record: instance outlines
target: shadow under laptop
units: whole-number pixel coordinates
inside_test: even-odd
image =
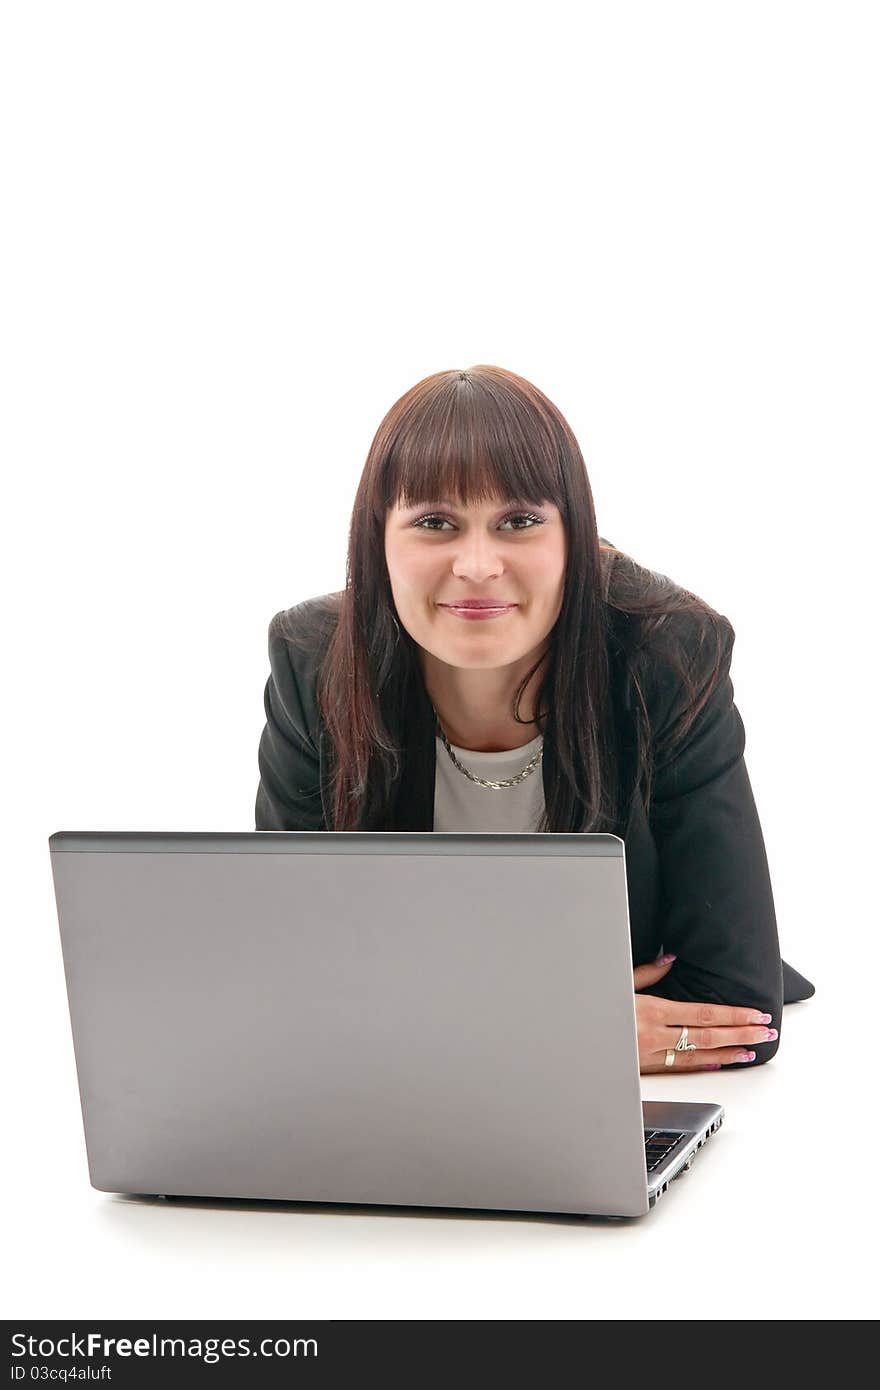
[[[452,1221],[472,1221],[605,1228],[611,1225],[629,1225],[642,1221],[645,1217],[601,1216],[512,1209],[457,1207],[430,1207],[418,1205],[334,1203],[184,1196],[119,1193],[107,1195],[111,1204],[143,1208],[165,1208],[168,1212],[201,1211],[224,1213],[235,1212],[277,1214],[290,1216],[351,1217],[366,1217]]]

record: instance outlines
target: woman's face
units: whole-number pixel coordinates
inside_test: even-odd
[[[394,507],[387,513],[385,533],[385,557],[398,618],[417,644],[450,666],[483,669],[507,665],[533,652],[548,636],[561,610],[566,559],[566,538],[561,514],[553,502],[536,507],[497,498],[466,507],[444,502],[407,508]],[[504,607],[497,615],[470,619],[451,606],[481,599]]]

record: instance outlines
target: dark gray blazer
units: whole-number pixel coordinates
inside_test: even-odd
[[[733,641],[730,636],[721,681],[667,764],[656,767],[649,818],[639,789],[631,681],[620,663],[612,662],[612,687],[623,793],[617,832],[624,838],[633,964],[651,962],[662,948],[679,957],[661,981],[644,991],[661,997],[751,1007],[770,1013],[781,1037],[782,1005],[812,996],[814,985],[781,960],[772,890],[762,832],[744,759],[745,734],[729,672]],[[319,610],[331,617],[339,596],[323,595],[276,614],[269,627],[270,674],[263,694],[266,722],[257,751],[260,775],[255,811],[256,830],[326,830],[329,801],[327,740],[317,707],[316,684],[321,651],[315,641],[293,642],[286,636]],[[433,830],[436,736],[430,700],[420,678],[408,694],[405,756],[387,830]],[[659,737],[669,725],[679,688],[669,663],[657,662],[644,685],[651,727]],[[556,755],[548,730],[541,766],[546,796],[556,773]],[[755,1046],[755,1066],[774,1056],[780,1039]]]

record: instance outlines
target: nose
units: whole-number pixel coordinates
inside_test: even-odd
[[[498,544],[494,538],[479,528],[474,528],[467,536],[463,536],[455,549],[452,566],[453,572],[456,576],[479,583],[502,574],[504,568]]]

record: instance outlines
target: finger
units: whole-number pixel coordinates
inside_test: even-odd
[[[745,1028],[717,1027],[689,1029],[687,1042],[695,1044],[698,1050],[709,1050],[735,1044],[751,1048],[755,1044],[775,1040],[778,1036],[778,1030],[766,1025],[759,1025]],[[669,1028],[669,1034],[674,1040],[667,1045],[673,1046],[681,1031],[676,1032],[675,1028]]]
[[[637,991],[655,983],[664,977],[668,972],[676,958],[674,954],[668,954],[658,958],[654,961],[635,967],[633,971],[634,989]]]
[[[754,1050],[738,1047],[716,1049],[675,1052],[675,1060],[671,1066],[665,1066],[665,1051],[656,1055],[658,1062],[654,1065],[654,1053],[647,1067],[641,1067],[642,1071],[648,1070],[662,1072],[700,1070],[735,1063],[754,1061]]]
[[[657,1003],[663,1006],[661,1010],[661,1018],[670,1025],[694,1027],[705,1026],[728,1027],[730,1026],[741,1027],[771,1023],[771,1016],[763,1013],[758,1009],[701,1003],[690,1003],[657,999]]]

